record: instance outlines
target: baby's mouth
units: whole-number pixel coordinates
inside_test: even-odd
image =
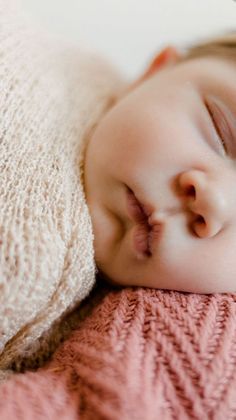
[[[133,236],[133,245],[136,251],[142,256],[150,256],[152,255],[150,247],[150,235],[151,231],[149,226],[144,222],[145,223],[139,223],[139,224],[135,226]]]
[[[142,256],[148,257],[152,256],[154,245],[159,238],[162,228],[160,225],[150,226],[148,219],[150,215],[142,204],[138,200],[132,190],[128,188],[127,193],[127,210],[129,217],[137,224],[134,228],[133,239],[133,244],[136,251]]]
[[[149,227],[148,220],[148,216],[143,206],[138,200],[133,192],[129,187],[127,190],[127,209],[129,217],[135,222],[140,224],[141,223],[147,224]]]

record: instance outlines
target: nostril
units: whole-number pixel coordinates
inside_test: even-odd
[[[198,190],[199,183],[200,181],[198,180],[199,176],[198,172],[194,170],[190,171],[184,172],[180,174],[177,179],[177,191],[179,192],[180,196],[183,196],[188,198],[192,198],[196,199],[196,195],[197,193],[196,186]]]
[[[196,223],[201,224],[203,224],[204,223],[205,225],[205,220],[204,219],[201,215],[198,215],[197,219],[196,217]]]
[[[200,216],[202,215],[197,215],[189,221],[188,226],[189,229],[192,234],[193,232],[196,236],[201,237],[202,237],[204,232],[205,232],[206,227],[206,223],[204,217]]]
[[[194,225],[194,229],[196,233],[199,232],[199,228],[201,231],[206,228],[206,223],[204,217],[200,216],[202,215],[197,215],[193,224]]]
[[[196,194],[195,187],[192,185],[190,185],[186,187],[185,194],[189,197],[194,197],[195,199]]]

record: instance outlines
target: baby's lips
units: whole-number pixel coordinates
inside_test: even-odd
[[[153,226],[148,235],[148,248],[151,254],[153,255],[157,246],[157,245],[160,241],[163,234],[164,227],[163,224],[157,224]]]
[[[134,194],[131,190],[128,190],[127,193],[127,209],[128,215],[134,222],[139,223],[147,221],[147,217],[144,210],[143,210],[142,206],[136,198]]]
[[[144,223],[140,223],[135,226],[133,232],[133,247],[140,257],[144,257],[148,255],[150,255],[148,238],[149,236],[149,231],[148,226]]]
[[[141,204],[142,209],[147,218],[151,215],[152,211],[151,207],[149,205]]]
[[[143,222],[135,225],[133,232],[133,246],[139,257],[146,258],[152,256],[158,248],[158,245],[162,237],[163,231],[164,226],[161,224],[153,226],[151,230],[147,223]]]

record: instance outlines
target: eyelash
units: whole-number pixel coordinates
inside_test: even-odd
[[[205,102],[206,107],[211,119],[217,133],[218,137],[220,140],[221,144],[223,147],[226,154],[228,154],[228,152],[227,148],[226,143],[222,135],[217,123],[216,122],[214,115],[211,109],[211,108],[207,102]]]

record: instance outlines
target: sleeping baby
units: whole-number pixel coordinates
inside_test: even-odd
[[[22,13],[17,2],[0,0],[0,260],[0,369],[21,370],[41,366],[63,338],[69,326],[63,321],[93,289],[98,271],[114,285],[133,285],[202,293],[235,291],[236,279],[235,249],[236,245],[236,174],[234,164],[236,153],[235,139],[236,91],[236,36],[230,36],[190,48],[186,54],[179,54],[174,47],[166,47],[137,81],[130,83],[105,59],[45,34]]]
[[[90,139],[86,153],[85,168],[85,188],[95,236],[95,256],[98,269],[103,277],[113,284],[142,286],[198,293],[235,292],[236,288],[236,164],[236,34],[231,33],[191,47],[185,54],[181,54],[173,47],[167,47],[155,58],[150,66],[139,79],[128,87],[125,93],[99,123]]]

